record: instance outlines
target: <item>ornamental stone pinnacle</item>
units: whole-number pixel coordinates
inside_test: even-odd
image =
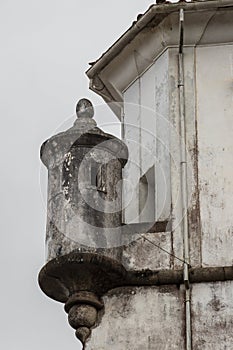
[[[94,114],[94,109],[92,103],[87,99],[84,98],[78,101],[76,108],[76,113],[78,118],[93,118]]]

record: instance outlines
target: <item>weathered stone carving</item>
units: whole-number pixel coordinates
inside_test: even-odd
[[[94,110],[90,101],[84,98],[78,102],[76,110],[78,118],[70,129],[52,137],[41,146],[41,159],[48,169],[48,214],[46,240],[47,248],[47,263],[41,271],[39,277],[39,282],[42,289],[49,297],[64,303],[70,325],[76,330],[76,336],[84,343],[91,333],[91,329],[96,325],[99,310],[104,308],[100,298],[108,290],[118,285],[120,280],[124,277],[125,271],[120,262],[121,248],[108,248],[121,246],[122,211],[121,206],[121,190],[119,186],[122,176],[122,169],[127,161],[128,151],[124,143],[120,140],[104,132],[98,128],[93,118]]]

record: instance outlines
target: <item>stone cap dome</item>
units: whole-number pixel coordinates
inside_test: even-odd
[[[111,153],[120,160],[123,166],[125,165],[128,159],[128,149],[124,142],[111,134],[106,133],[98,127],[94,119],[94,108],[91,102],[87,99],[83,99],[79,100],[76,106],[76,110],[77,118],[72,127],[65,131],[53,136],[42,144],[40,154],[42,162],[48,167],[52,167],[73,147],[85,147],[90,148],[95,147],[102,148]]]

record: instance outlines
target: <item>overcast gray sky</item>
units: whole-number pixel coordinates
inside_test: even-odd
[[[0,327],[1,331],[0,348],[6,350],[42,349],[47,350],[81,349],[72,329],[67,323],[67,318],[62,305],[47,298],[40,290],[37,283],[37,274],[44,263],[45,211],[44,202],[39,190],[45,193],[45,171],[41,169],[39,158],[39,149],[42,142],[53,134],[57,128],[66,128],[72,124],[76,101],[81,97],[88,97],[96,104],[101,104],[102,100],[88,89],[88,80],[85,75],[89,62],[96,59],[128,28],[139,13],[144,12],[153,1],[143,0],[94,1],[66,0],[0,0],[0,41],[1,45],[0,86],[1,102],[0,106],[1,120],[1,215],[1,296]],[[99,124],[117,121],[108,110],[99,108],[97,118]],[[42,185],[39,180],[41,173]]]

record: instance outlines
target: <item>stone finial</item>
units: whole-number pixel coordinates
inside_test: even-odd
[[[94,114],[94,108],[91,102],[87,99],[83,98],[78,101],[76,108],[76,113],[78,118],[93,118]]]
[[[65,305],[65,310],[68,314],[68,321],[71,327],[76,330],[76,336],[82,343],[85,347],[85,341],[89,338],[91,334],[91,330],[96,324],[98,316],[98,311],[103,308],[103,304],[99,298],[93,293],[85,291],[81,291],[76,293],[69,297]]]
[[[79,327],[76,331],[76,336],[82,343],[84,345],[86,341],[89,337],[91,334],[91,330],[89,328],[85,327]]]
[[[85,132],[92,129],[96,127],[96,123],[94,119],[93,120],[94,112],[94,108],[92,104],[88,99],[84,98],[79,100],[76,106],[76,112],[77,118],[74,123],[74,128],[76,128]]]

